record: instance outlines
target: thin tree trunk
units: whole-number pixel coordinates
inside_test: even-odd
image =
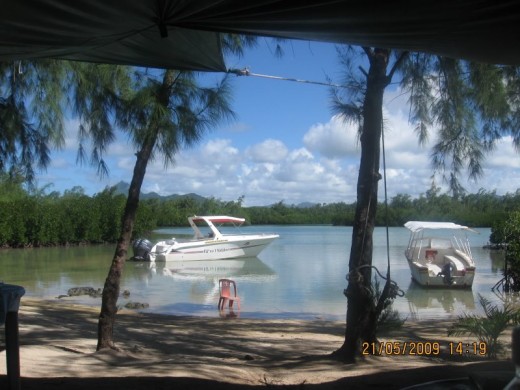
[[[386,74],[389,54],[389,50],[365,49],[370,61],[370,67],[367,75],[367,87],[363,107],[363,127],[361,137],[361,157],[357,188],[357,202],[352,237],[352,242],[349,265],[348,286],[345,292],[347,299],[346,329],[344,344],[333,354],[347,362],[354,362],[360,350],[361,342],[365,341],[370,342],[375,340],[377,317],[375,310],[375,301],[372,295],[371,285],[372,271],[373,233],[377,207],[378,183],[381,177],[379,172],[381,132],[383,119],[382,110],[384,89],[389,84],[389,78]]]
[[[140,151],[136,155],[137,157],[130,186],[122,222],[122,231],[117,243],[115,252],[103,290],[102,297],[102,303],[98,326],[98,339],[97,350],[108,348],[116,349],[114,342],[113,331],[117,309],[117,305],[120,289],[120,281],[133,231],[134,224],[139,202],[139,198],[140,192],[146,171],[147,165],[158,137],[159,128],[152,128],[144,141]],[[163,82],[157,97],[160,103],[167,109],[169,101],[172,86],[175,82],[175,76],[176,72],[172,70],[166,70],[163,77]]]
[[[138,152],[122,221],[122,230],[116,246],[115,252],[108,275],[105,282],[102,294],[102,302],[98,325],[98,339],[97,350],[105,348],[111,348],[116,349],[114,344],[113,331],[117,309],[117,305],[120,289],[120,282],[130,243],[139,202],[139,195],[146,171],[147,164],[151,154],[155,139],[153,139]]]

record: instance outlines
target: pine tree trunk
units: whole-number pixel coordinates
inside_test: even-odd
[[[367,86],[365,98],[363,105],[363,127],[361,137],[361,157],[357,188],[357,202],[352,237],[352,242],[349,265],[348,286],[345,292],[347,299],[346,329],[344,344],[333,354],[347,362],[354,362],[363,341],[371,342],[375,341],[377,317],[375,313],[375,301],[371,294],[373,235],[377,207],[378,183],[381,177],[379,172],[381,132],[383,116],[382,111],[384,90],[389,81],[386,72],[388,61],[389,51],[378,49],[365,49],[369,57],[370,67],[367,75]]]
[[[115,349],[113,333],[115,318],[117,311],[117,301],[119,296],[121,276],[123,270],[132,236],[134,224],[139,202],[139,197],[147,166],[159,133],[159,124],[151,125],[150,132],[143,142],[141,149],[136,155],[137,157],[130,186],[122,222],[122,231],[117,243],[115,252],[104,287],[102,295],[102,303],[98,326],[98,339],[97,350],[107,348],[111,348]],[[166,70],[163,76],[163,82],[157,96],[159,103],[167,110],[169,100],[172,86],[175,82],[175,77],[176,71],[170,70]]]
[[[139,202],[139,195],[146,171],[147,164],[156,139],[152,139],[138,152],[122,221],[122,231],[117,243],[115,252],[108,275],[105,282],[102,294],[102,302],[98,325],[98,339],[97,350],[108,348],[116,349],[114,342],[113,331],[117,309],[117,303],[119,295],[121,277],[126,260],[129,246],[131,241],[134,224]]]

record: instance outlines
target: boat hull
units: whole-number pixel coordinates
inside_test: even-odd
[[[424,287],[453,288],[472,289],[476,266],[472,257],[470,243],[466,233],[474,231],[468,227],[450,222],[414,221],[410,221],[404,224],[411,232],[410,239],[405,254],[411,273],[413,281]]]
[[[452,275],[448,278],[430,270],[427,265],[420,264],[408,260],[412,278],[413,281],[423,287],[434,288],[450,288],[471,289],[475,274],[475,267],[467,268],[464,272],[457,275]]]
[[[153,259],[158,262],[183,261],[217,260],[224,259],[233,259],[255,257],[268,245],[279,236],[277,235],[261,235],[263,236],[240,237],[240,239],[229,238],[224,240],[212,240],[183,243],[179,244],[162,253],[158,250]]]

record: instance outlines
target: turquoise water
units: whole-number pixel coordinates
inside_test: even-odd
[[[267,247],[258,257],[244,261],[231,260],[216,262],[158,265],[128,261],[125,266],[122,282],[122,290],[130,290],[130,297],[119,299],[122,305],[129,301],[149,304],[149,312],[185,315],[218,316],[218,278],[229,277],[236,281],[241,299],[240,317],[345,319],[346,299],[343,294],[346,284],[352,228],[327,226],[249,226],[241,229],[245,233],[263,232],[280,234],[280,238]],[[417,287],[410,281],[410,272],[403,254],[409,238],[405,228],[389,228],[391,276],[405,294],[394,301],[394,307],[404,317],[419,319],[455,317],[464,313],[480,313],[478,301],[479,293],[493,302],[500,302],[500,297],[490,290],[501,277],[503,258],[499,253],[481,248],[489,239],[490,228],[477,229],[480,234],[471,235],[472,249],[477,265],[477,272],[472,291],[426,290]],[[0,251],[1,270],[0,281],[25,286],[27,296],[55,299],[72,287],[87,286],[102,288],[116,246],[104,246],[5,250]],[[386,235],[385,228],[376,228],[374,239],[374,265],[385,275],[387,268]],[[168,237],[189,234],[189,229],[163,229],[157,233]],[[66,300],[100,306],[100,298],[80,297]]]

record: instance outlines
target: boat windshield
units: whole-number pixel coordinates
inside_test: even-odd
[[[244,219],[224,216],[218,216],[216,217],[195,217],[189,218],[189,222],[194,231],[194,239],[215,238],[217,239],[222,236],[228,234],[237,234],[237,229],[244,223]]]
[[[448,238],[431,238],[430,241],[430,247],[435,248],[449,248],[453,246],[452,240]]]
[[[446,237],[422,237],[416,238],[411,240],[408,248],[425,248],[448,249],[453,248],[464,252],[470,254],[471,252],[469,241],[466,236],[461,237],[454,236],[450,238]]]

